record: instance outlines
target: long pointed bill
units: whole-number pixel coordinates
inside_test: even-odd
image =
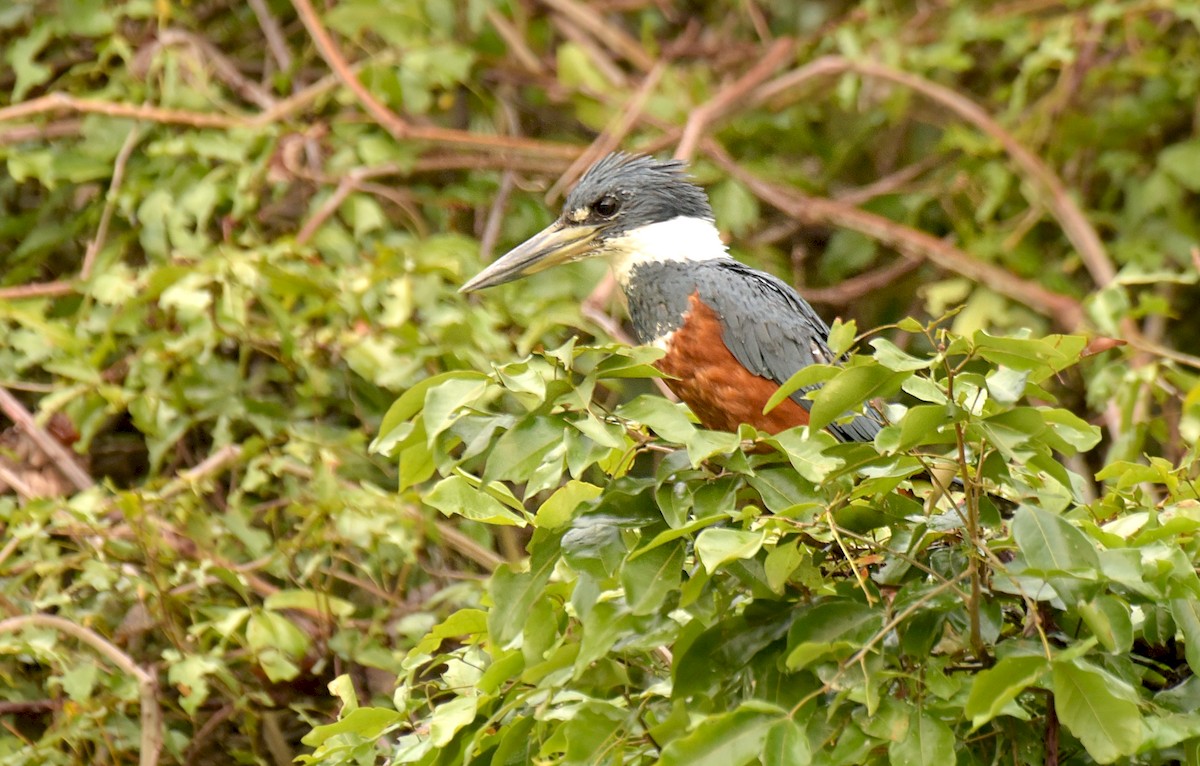
[[[556,222],[506,254],[462,286],[459,292],[469,292],[505,283],[584,256],[590,251],[600,227],[576,225],[565,226],[560,222]]]

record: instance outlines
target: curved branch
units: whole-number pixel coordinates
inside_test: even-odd
[[[860,232],[891,246],[907,258],[927,260],[949,271],[960,274],[1051,317],[1065,329],[1077,329],[1083,322],[1084,315],[1081,305],[1074,298],[1049,290],[1037,283],[1020,278],[1005,270],[977,259],[948,243],[927,233],[899,224],[889,219],[834,200],[807,196],[792,189],[768,182],[750,173],[733,161],[715,141],[707,140],[704,149],[715,162],[761,199],[798,220],[808,223],[833,224]]]
[[[815,60],[762,86],[749,99],[750,104],[758,105],[813,79],[851,72],[904,86],[943,106],[996,141],[1043,193],[1045,203],[1077,251],[1096,285],[1103,288],[1113,281],[1116,271],[1096,231],[1053,170],[1022,144],[977,104],[959,93],[922,77],[875,62],[850,60],[839,56],[827,56]]]

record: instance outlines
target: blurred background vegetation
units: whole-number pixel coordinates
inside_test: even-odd
[[[0,639],[0,759],[5,763],[286,763],[307,749],[299,740],[340,710],[326,684],[346,674],[361,700],[390,700],[405,654],[443,618],[484,598],[483,579],[502,562],[521,559],[528,534],[441,515],[412,490],[396,495],[397,465],[367,449],[392,401],[423,379],[448,371],[484,370],[571,339],[621,339],[621,311],[597,264],[580,265],[470,299],[456,287],[488,260],[550,221],[568,184],[593,160],[614,147],[690,158],[738,258],[792,281],[826,318],[855,319],[860,330],[947,314],[953,332],[1077,332],[1128,343],[1047,383],[1062,406],[1103,430],[1101,446],[1067,461],[1092,499],[1103,491],[1090,477],[1115,461],[1184,463],[1200,433],[1197,328],[1200,221],[1200,3],[1163,0],[939,2],[580,0],[294,0],[25,0],[0,6],[0,385],[0,617],[10,618]],[[884,333],[913,354],[932,350],[919,335]],[[637,380],[624,393],[653,390]]]

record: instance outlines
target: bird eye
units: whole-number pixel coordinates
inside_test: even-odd
[[[595,201],[592,206],[592,210],[599,216],[603,218],[611,218],[616,215],[620,208],[621,204],[619,199],[615,195],[608,194]]]

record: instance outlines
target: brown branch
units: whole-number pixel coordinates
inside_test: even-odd
[[[54,464],[61,474],[71,482],[80,491],[86,490],[94,486],[94,480],[76,461],[74,455],[36,423],[34,419],[22,404],[5,389],[0,386],[0,409],[26,434],[31,438],[36,445]]]
[[[545,75],[548,70],[539,58],[526,44],[525,37],[507,18],[493,7],[489,6],[485,12],[486,17],[506,44],[516,60],[529,72],[539,75]]]
[[[56,297],[74,292],[75,288],[71,283],[63,281],[44,282],[5,288],[0,288],[0,300],[18,300],[42,297]]]
[[[82,120],[76,119],[64,119],[44,125],[23,125],[0,131],[0,145],[6,145],[38,140],[46,140],[78,135],[82,128]]]
[[[744,101],[747,95],[756,88],[780,66],[793,55],[795,44],[791,38],[779,38],[768,50],[759,61],[744,74],[725,87],[703,105],[693,111],[687,122],[675,154],[675,158],[687,160],[691,159],[704,132],[710,124],[728,112],[740,101]]]
[[[1065,329],[1076,329],[1082,324],[1084,316],[1080,304],[1072,297],[1051,291],[1034,282],[1022,279],[994,265],[980,261],[950,244],[928,234],[834,200],[806,196],[792,189],[768,182],[751,174],[731,159],[715,141],[707,139],[704,144],[705,152],[721,167],[744,184],[758,197],[784,212],[808,224],[831,224],[861,232],[894,248],[906,258],[926,260],[946,270],[963,275],[997,292],[1031,307],[1052,318]]]
[[[68,111],[89,114],[100,114],[112,117],[136,119],[165,124],[177,124],[200,128],[230,129],[251,124],[243,118],[214,114],[162,108],[149,105],[135,105],[92,99],[77,98],[64,93],[56,92],[0,109],[0,123],[51,112]]]
[[[264,0],[247,0],[254,13],[265,38],[268,49],[271,53],[280,71],[287,72],[292,69],[292,59],[283,34],[278,22],[271,13]]]
[[[1097,233],[1056,174],[1038,157],[1026,148],[979,105],[957,92],[922,77],[875,62],[851,60],[836,56],[827,56],[816,60],[759,88],[749,101],[754,105],[760,104],[815,78],[852,72],[904,86],[945,107],[999,143],[1019,167],[1040,187],[1048,207],[1079,254],[1097,287],[1105,287],[1115,278],[1115,269]]]
[[[868,294],[894,284],[897,280],[920,266],[921,262],[914,259],[903,259],[873,271],[864,273],[827,288],[799,288],[798,291],[808,302],[832,305],[848,305]]]
[[[139,690],[141,731],[139,765],[144,766],[154,766],[158,761],[163,742],[163,722],[158,700],[157,680],[153,675],[141,667],[128,655],[94,631],[59,617],[45,614],[32,614],[13,617],[0,621],[0,634],[11,633],[30,627],[48,628],[69,635],[86,644],[110,661],[121,670],[135,679]]]
[[[619,28],[605,21],[604,17],[588,6],[575,0],[542,0],[545,5],[566,17],[584,29],[588,30],[609,48],[644,72],[649,72],[654,66],[656,62],[642,47],[636,40]]]
[[[435,126],[411,125],[376,99],[359,80],[322,24],[310,0],[291,0],[322,57],[342,82],[375,120],[399,141],[410,140],[483,148],[495,151],[504,150],[558,156],[572,160],[581,150],[573,145],[506,136],[478,134],[460,130]]]

